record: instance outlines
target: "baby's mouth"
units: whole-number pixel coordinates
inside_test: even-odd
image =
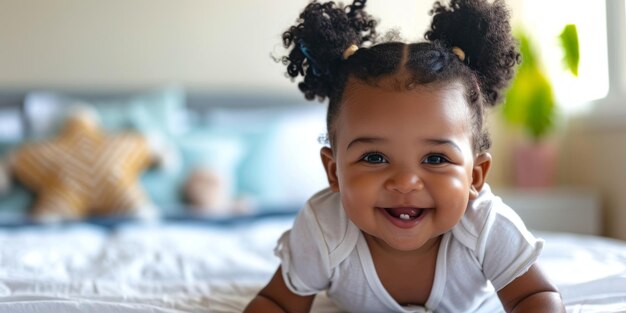
[[[391,216],[398,219],[405,221],[410,221],[418,219],[424,212],[425,210],[424,209],[407,207],[400,207],[396,208],[385,208],[385,211]]]

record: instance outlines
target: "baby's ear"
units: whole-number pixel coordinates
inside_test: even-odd
[[[470,188],[470,200],[473,200],[477,198],[484,185],[486,180],[487,174],[490,168],[492,159],[490,153],[484,153],[475,157],[474,164],[472,170],[472,184]]]
[[[324,168],[326,172],[330,188],[335,192],[339,192],[339,186],[337,174],[337,165],[333,153],[331,149],[327,147],[323,147],[320,152],[321,157]]]

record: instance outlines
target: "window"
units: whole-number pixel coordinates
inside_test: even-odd
[[[592,101],[607,97],[609,90],[609,62],[607,44],[607,28],[606,5],[604,1],[573,0],[520,0],[517,7],[521,12],[516,14],[519,21],[516,25],[520,25],[526,31],[533,42],[543,64],[545,70],[552,82],[558,103],[564,112],[574,112],[587,109]],[[564,26],[571,23],[577,24],[580,49],[579,77],[575,77],[564,69],[562,51],[558,37]]]

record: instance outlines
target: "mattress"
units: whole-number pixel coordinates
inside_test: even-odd
[[[52,226],[35,225],[22,227],[0,228],[0,312],[24,313],[33,312],[241,312],[250,299],[265,285],[278,266],[278,260],[273,254],[274,245],[281,234],[292,225],[293,215],[260,218],[243,222],[222,225],[187,222],[126,223],[112,227],[81,223]],[[626,312],[626,243],[601,237],[545,232],[536,234],[547,241],[539,263],[559,287],[569,312]],[[312,312],[340,312],[324,294],[316,297]]]

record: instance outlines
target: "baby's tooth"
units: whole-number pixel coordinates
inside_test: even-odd
[[[400,215],[400,219],[407,220],[411,219],[410,218],[410,215],[408,214],[403,214],[405,213],[401,214]]]

